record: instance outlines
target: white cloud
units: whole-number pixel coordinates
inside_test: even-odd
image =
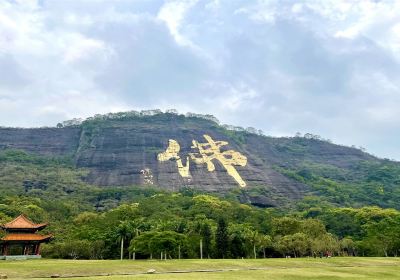
[[[396,142],[389,139],[399,139],[398,110],[400,81],[400,1],[356,1],[334,0],[274,1],[221,0],[187,1],[109,1],[101,0],[63,1],[0,1],[0,125],[29,126],[50,125],[67,118],[80,117],[111,111],[148,108],[168,108],[214,114],[224,122],[244,126],[254,126],[274,135],[293,135],[296,131],[316,133],[340,143],[362,145],[379,155],[400,158]]]
[[[277,16],[278,11],[279,7],[278,2],[280,1],[258,1],[257,4],[252,5],[238,8],[234,11],[234,15],[244,15],[255,21],[258,21],[266,23],[274,23]]]
[[[212,92],[212,94],[208,96],[204,96],[204,101],[207,105],[208,108],[217,111],[229,112],[234,113],[245,112],[252,109],[258,109],[263,106],[263,102],[259,100],[260,95],[254,89],[243,83],[237,84],[239,85],[210,83],[205,86],[204,91]]]
[[[188,0],[184,1],[170,1],[166,3],[161,7],[159,12],[157,16],[158,19],[165,21],[166,25],[167,25],[170,32],[175,39],[178,44],[191,46],[193,44],[180,33],[180,28],[189,9],[195,5],[198,0]]]
[[[63,60],[67,63],[75,63],[84,60],[94,56],[98,63],[102,60],[106,60],[108,56],[112,55],[112,50],[102,41],[84,37],[79,34],[74,34],[65,50],[64,54],[64,58]]]

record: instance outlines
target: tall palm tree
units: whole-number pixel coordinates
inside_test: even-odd
[[[132,231],[131,224],[127,221],[121,221],[116,230],[117,239],[120,243],[120,259],[123,260],[124,244],[124,240],[130,238],[132,235]]]

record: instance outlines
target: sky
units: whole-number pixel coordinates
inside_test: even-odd
[[[58,122],[78,117],[85,118],[100,113],[148,109],[176,109],[182,113],[191,112],[214,115],[223,123],[260,129],[268,136],[294,136],[296,132],[317,134],[336,143],[365,147],[368,152],[381,157],[400,160],[400,1],[369,1],[315,0],[311,1],[191,0],[187,1],[131,0],[0,0],[0,126],[34,127],[53,126]]]

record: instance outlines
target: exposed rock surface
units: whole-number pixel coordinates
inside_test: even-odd
[[[263,190],[255,196],[244,194],[241,198],[243,202],[247,201],[257,205],[272,206],[283,200],[299,199],[308,191],[308,187],[281,174],[276,167],[292,167],[305,160],[320,163],[327,163],[341,168],[345,168],[367,159],[374,159],[373,157],[356,149],[339,146],[322,141],[302,140],[297,143],[295,138],[273,138],[250,134],[239,134],[225,130],[213,122],[200,119],[167,114],[148,117],[140,117],[127,120],[108,120],[86,123],[76,127],[24,129],[0,128],[0,149],[10,148],[23,150],[44,155],[65,156],[72,156],[77,167],[86,168],[90,171],[85,180],[97,186],[146,185],[153,185],[172,190],[176,190],[183,186],[190,186],[212,192],[221,192],[234,188],[239,188],[236,181],[218,161],[213,160],[216,171],[208,172],[205,164],[196,164],[191,160],[190,165],[191,178],[184,178],[179,175],[176,161],[172,160],[163,162],[157,161],[157,155],[166,150],[169,139],[175,139],[179,144],[181,149],[179,154],[184,165],[189,153],[197,152],[192,148],[192,140],[205,142],[204,134],[210,135],[215,141],[227,141],[229,145],[222,147],[220,151],[235,150],[248,158],[246,166],[234,166],[247,185],[246,189],[258,188]]]
[[[15,128],[0,128],[0,149],[19,149],[42,155],[55,156],[74,155],[78,147],[81,128],[67,128],[60,129],[54,128],[40,128],[36,129],[32,128],[27,129]]]

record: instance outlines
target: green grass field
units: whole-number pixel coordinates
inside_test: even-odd
[[[247,260],[195,260],[137,261],[127,260],[123,261],[111,260],[49,260],[45,259],[24,261],[0,261],[0,275],[7,275],[8,279],[45,279],[54,274],[58,274],[65,279],[89,279],[93,280],[138,279],[205,279],[209,280],[216,279],[299,279],[383,279],[400,279],[400,258],[342,258],[318,259],[309,258],[295,259],[269,259]],[[156,269],[156,274],[147,274],[148,269]]]

